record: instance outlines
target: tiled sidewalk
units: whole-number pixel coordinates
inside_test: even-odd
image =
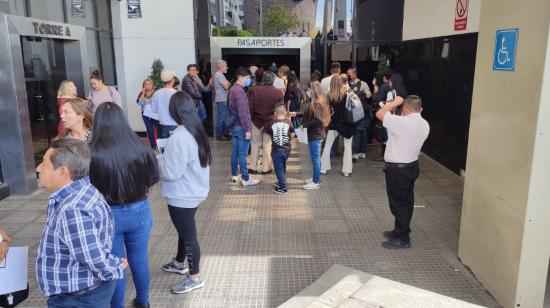
[[[335,263],[470,302],[491,307],[499,306],[457,259],[459,225],[460,221],[463,180],[425,156],[421,157],[421,175],[416,185],[416,205],[412,227],[412,249],[396,251],[381,248],[382,231],[392,228],[393,222],[388,206],[382,164],[363,159],[355,164],[352,178],[343,177],[338,171],[341,167],[341,157],[334,158],[332,172],[322,177],[322,189],[315,191],[304,191],[299,188],[303,180],[311,176],[307,147],[294,148],[288,167],[289,194],[285,196],[272,194],[275,175],[258,176],[262,181],[259,186],[244,188],[230,182],[229,160],[230,142],[212,142],[214,153],[214,163],[211,169],[211,189],[209,197],[201,206],[197,214],[199,238],[202,251],[201,270],[206,284],[204,288],[185,295],[172,295],[169,290],[182,276],[161,272],[160,266],[174,256],[178,240],[157,185],[150,194],[154,217],[154,227],[150,241],[150,264],[152,272],[151,303],[153,307],[276,307],[316,280]],[[16,245],[30,245],[29,279],[31,290],[29,298],[21,307],[43,307],[45,302],[34,277],[34,258],[45,219],[44,213],[48,195],[42,191],[29,196],[9,198],[0,202],[0,227],[8,230]],[[126,300],[129,307],[135,295],[133,284],[129,281]]]

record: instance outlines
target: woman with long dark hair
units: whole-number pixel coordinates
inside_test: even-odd
[[[96,110],[92,141],[90,145],[92,154],[89,177],[91,182],[103,195],[111,208],[115,223],[115,233],[113,244],[112,253],[120,258],[127,255],[136,291],[134,307],[149,307],[150,272],[148,262],[148,242],[153,223],[147,195],[149,188],[159,181],[158,165],[154,154],[151,149],[142,142],[130,127],[121,108],[113,103],[107,102],[100,105]],[[111,307],[124,307],[124,301],[126,278],[117,281],[115,291],[111,300]]]
[[[207,198],[209,191],[209,173],[212,157],[206,132],[196,111],[195,103],[189,95],[183,92],[177,92],[170,98],[169,109],[170,116],[177,122],[177,127],[168,140],[164,152],[159,158],[159,167],[161,178],[161,193],[168,203],[168,208],[171,219],[178,233],[178,245],[176,257],[166,264],[162,266],[162,270],[183,275],[190,274],[172,288],[172,292],[177,294],[186,293],[205,286],[199,275],[200,255],[200,248],[197,236],[195,217],[198,206]],[[188,266],[184,263],[186,258]]]

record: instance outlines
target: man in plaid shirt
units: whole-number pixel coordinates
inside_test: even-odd
[[[88,145],[77,139],[63,138],[54,141],[43,157],[43,162],[36,168],[39,175],[39,186],[51,193],[48,200],[47,218],[36,260],[36,277],[41,290],[48,298],[48,307],[108,307],[115,287],[115,280],[123,277],[127,261],[111,255],[112,241],[114,234],[114,221],[109,207],[104,198],[94,186],[90,184],[88,176],[90,160],[90,151]]]

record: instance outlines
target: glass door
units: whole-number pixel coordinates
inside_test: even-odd
[[[49,147],[52,140],[57,134],[57,128],[59,121],[59,117],[57,103],[57,90],[59,85],[66,77],[65,57],[63,45],[63,41],[37,37],[21,37],[25,80],[27,94],[29,114],[35,159],[36,164],[40,163],[43,155]]]

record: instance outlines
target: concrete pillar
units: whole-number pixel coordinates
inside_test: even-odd
[[[468,266],[483,285],[504,307],[542,307],[550,254],[550,239],[548,235],[550,224],[550,2],[546,0],[514,1],[505,0],[482,0],[472,106],[469,142],[459,247],[459,256],[464,264]],[[519,35],[515,70],[511,72],[493,70],[493,61],[497,29],[519,28]]]

